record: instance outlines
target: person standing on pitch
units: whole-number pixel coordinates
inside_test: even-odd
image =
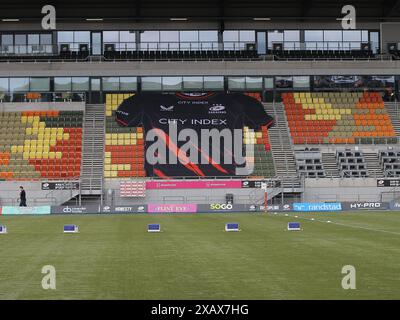
[[[20,207],[24,207],[28,206],[26,204],[26,193],[22,186],[20,186],[20,198],[19,196],[20,203]]]

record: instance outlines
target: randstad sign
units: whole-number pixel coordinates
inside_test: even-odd
[[[341,203],[293,203],[293,210],[296,211],[308,212],[325,211],[341,211],[342,207]]]

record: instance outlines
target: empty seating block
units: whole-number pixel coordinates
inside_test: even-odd
[[[249,175],[260,177],[272,177],[275,175],[275,171],[274,166],[268,134],[268,130],[266,126],[262,126],[260,131],[250,131],[248,127],[244,127],[243,133],[244,137],[244,145],[253,145],[254,149],[254,159],[247,157],[246,162],[254,164],[254,171]]]
[[[372,92],[334,92],[321,92],[315,93],[303,92],[301,93],[286,93],[282,94],[283,101],[292,138],[294,144],[316,144],[320,143],[343,144],[382,142],[396,136],[391,120],[385,109],[384,104],[380,93]]]
[[[69,111],[24,111],[22,112],[8,112],[0,113],[0,179],[11,180],[42,179],[69,179],[79,177],[80,173],[82,145],[82,132],[83,112]]]
[[[346,150],[340,151],[338,150],[336,154],[339,169],[341,173],[342,177],[367,177],[368,173],[364,157],[362,151]]]
[[[146,182],[144,181],[122,181],[120,184],[120,196],[123,197],[145,197],[146,195]]]
[[[105,146],[106,150],[105,155],[105,167],[104,174],[105,178],[118,178],[141,177],[145,176],[144,162],[145,158],[144,149],[144,135],[142,127],[121,127],[115,120],[115,112],[124,99],[126,99],[134,94],[108,94],[106,97],[106,129]]]
[[[400,177],[400,150],[394,150],[393,149],[389,150],[379,151],[379,159],[380,165],[386,177]]]
[[[295,156],[297,169],[299,173],[307,178],[325,177],[324,167],[322,163],[322,153],[318,150],[313,151],[305,150],[297,150]]]

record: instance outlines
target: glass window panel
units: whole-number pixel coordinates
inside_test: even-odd
[[[74,32],[74,42],[79,43],[89,43],[90,41],[90,32],[88,31],[78,31]]]
[[[282,43],[283,41],[283,32],[277,31],[273,31],[275,32],[268,32],[268,48],[271,49],[273,48],[273,43]]]
[[[58,43],[69,43],[73,42],[74,34],[73,32],[69,31],[60,31],[62,32],[58,32]]]
[[[235,30],[236,31],[229,30],[231,31],[224,31],[223,34],[223,41],[226,42],[234,42],[234,41],[238,42],[239,40],[239,31]]]
[[[137,78],[135,77],[120,77],[120,90],[125,91],[136,91],[137,89]]]
[[[239,32],[239,37],[241,42],[255,42],[255,31],[253,30],[249,30],[243,31],[243,30]]]
[[[40,34],[40,44],[47,45],[51,45],[52,43],[52,35],[50,34]]]
[[[163,77],[162,80],[162,89],[165,90],[182,90],[182,77]]]
[[[202,90],[203,88],[203,78],[200,76],[196,77],[195,76],[191,77],[183,77],[183,87],[184,89],[195,90]]]
[[[2,45],[12,45],[14,44],[13,35],[11,34],[3,34],[2,37]]]
[[[246,88],[249,89],[257,89],[262,90],[262,77],[246,77]]]
[[[349,42],[353,41],[357,41],[361,42],[361,31],[359,30],[344,30],[343,33],[343,41],[349,41]]]
[[[38,45],[40,43],[40,39],[39,34],[29,34],[28,37],[28,44],[31,45]]]
[[[274,81],[273,77],[265,77],[264,80],[264,88],[267,89],[273,89],[274,87]]]
[[[91,91],[100,91],[101,89],[101,80],[98,78],[91,78],[90,81],[90,85]]]
[[[89,78],[87,77],[73,77],[72,80],[72,90],[75,91],[89,91]]]
[[[342,37],[342,31],[340,30],[325,30],[324,33],[324,41],[327,42],[340,42],[343,40]]]
[[[209,90],[223,90],[224,88],[224,80],[223,76],[205,76],[204,79],[204,89]]]
[[[50,91],[50,78],[36,78],[32,77],[31,79],[30,77],[30,91],[39,91],[41,92],[46,91]]]
[[[135,32],[133,31],[121,31],[120,34],[120,41],[123,42],[135,42]]]
[[[300,31],[298,30],[285,30],[284,33],[284,41],[300,41]]]
[[[199,32],[197,31],[180,31],[180,42],[198,42],[199,40]]]
[[[159,31],[144,31],[141,35],[141,42],[160,42],[160,38]]]
[[[202,42],[218,42],[218,31],[199,31],[199,41]]]
[[[292,77],[278,76],[280,77],[275,77],[275,87],[278,88],[284,89],[289,88],[293,88],[293,79]]]
[[[229,77],[228,80],[228,89],[231,90],[243,90],[246,88],[246,84],[245,77]]]
[[[119,41],[119,35],[118,31],[103,31],[103,42],[114,43],[120,42]]]
[[[161,91],[162,87],[161,82],[161,77],[142,77],[142,90],[145,91]]]
[[[308,41],[314,42],[323,41],[323,31],[321,30],[306,30],[305,33],[305,39],[306,43]]]
[[[23,92],[29,91],[29,78],[10,78],[10,90],[11,92],[20,91],[25,91]]]
[[[9,79],[7,78],[0,78],[0,92],[8,92],[9,90]]]
[[[258,54],[266,54],[266,33],[264,32],[258,32],[257,35],[257,48]]]
[[[106,91],[118,91],[119,89],[119,77],[104,77],[102,78],[103,90]]]
[[[54,80],[54,87],[55,91],[71,91],[72,87],[72,81],[70,77],[55,77]]]
[[[161,42],[179,42],[179,31],[160,31],[160,38]]]
[[[19,35],[21,34],[17,34],[16,36],[15,34],[15,45],[26,45],[27,43],[27,38],[25,34]]]
[[[293,79],[293,88],[309,88],[310,86],[310,77],[308,76],[294,76]]]
[[[367,42],[369,41],[368,32],[367,30],[362,30],[361,34],[362,36],[362,40],[363,42]]]

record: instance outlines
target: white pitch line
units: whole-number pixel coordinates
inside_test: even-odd
[[[380,232],[397,235],[400,235],[400,233],[396,232],[389,231],[385,230],[369,228],[360,226],[357,226],[345,224],[329,221],[330,224],[334,224],[351,228],[362,229],[370,231]],[[302,219],[310,221],[314,221],[324,223],[328,223],[328,221],[313,219],[315,220],[311,220],[310,218],[301,217],[297,217],[300,219]]]

